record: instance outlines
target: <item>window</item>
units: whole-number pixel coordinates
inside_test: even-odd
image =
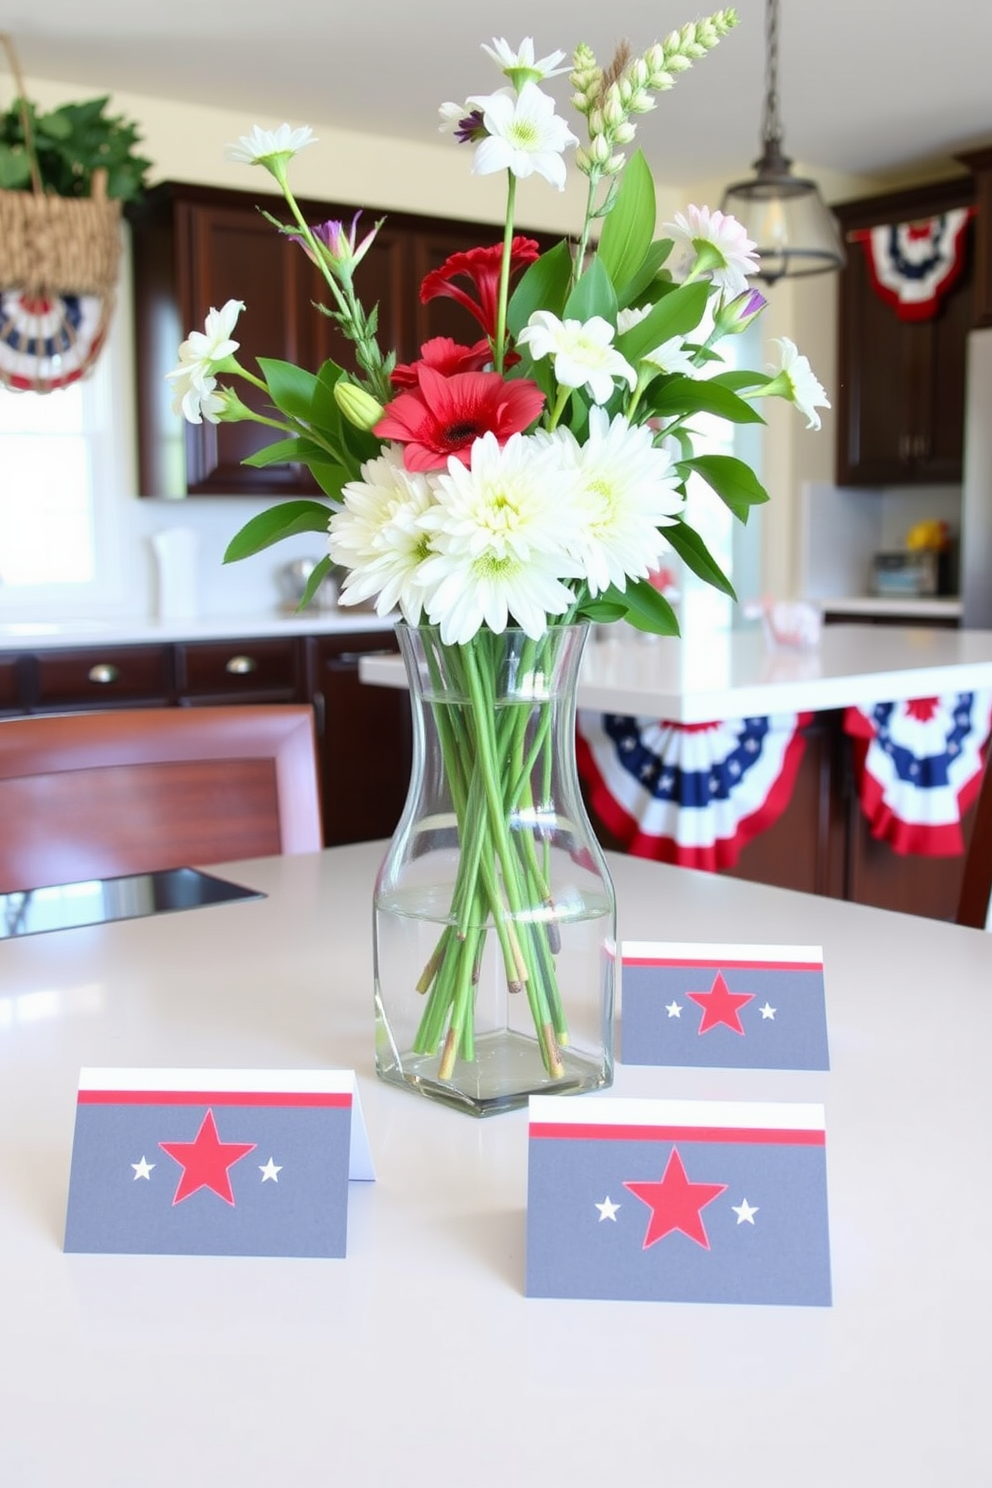
[[[64,389],[45,394],[12,392],[0,387],[0,620],[7,622],[79,614],[113,606],[120,597],[119,528],[122,501],[133,492],[133,418],[130,395],[129,319],[123,285],[106,346],[90,376]]]

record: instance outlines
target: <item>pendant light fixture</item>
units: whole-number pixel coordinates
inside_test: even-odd
[[[778,0],[766,0],[766,89],[762,125],[762,155],[754,164],[755,178],[733,184],[726,189],[721,210],[739,221],[756,244],[761,268],[755,277],[771,284],[784,277],[799,277],[843,268],[844,253],[836,223],[821,197],[815,182],[792,175],[791,160],[783,153],[778,94]]]

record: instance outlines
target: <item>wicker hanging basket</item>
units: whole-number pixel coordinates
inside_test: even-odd
[[[23,82],[10,38],[0,35],[14,78],[31,169],[32,189],[19,191],[0,189],[0,386],[45,393],[78,380],[91,369],[104,344],[114,308],[121,259],[121,203],[106,196],[106,172],[94,171],[90,198],[65,198],[45,192],[37,162]]]

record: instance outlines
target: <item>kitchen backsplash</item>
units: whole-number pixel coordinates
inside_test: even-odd
[[[799,594],[808,599],[821,599],[864,596],[871,593],[871,563],[875,552],[904,550],[907,532],[916,523],[932,519],[946,522],[954,541],[960,533],[961,493],[960,486],[910,487],[867,489],[835,487],[826,483],[808,483],[802,489],[800,507]]]

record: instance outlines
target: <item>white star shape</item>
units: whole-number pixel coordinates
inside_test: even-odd
[[[271,1156],[265,1165],[259,1165],[259,1170],[262,1175],[262,1181],[271,1180],[278,1183],[278,1174],[282,1169],[282,1165],[275,1165]]]
[[[666,1005],[666,1011],[669,1018],[680,1018],[682,1008],[680,1004],[673,1000],[670,1004]]]
[[[745,1197],[740,1206],[731,1206],[734,1212],[738,1215],[737,1224],[748,1223],[754,1226],[754,1220],[753,1216],[759,1211],[759,1206],[750,1206]]]
[[[616,1222],[616,1213],[621,1205],[615,1203],[607,1196],[603,1202],[596,1202],[595,1206],[600,1212],[600,1221],[609,1220]]]
[[[150,1173],[156,1164],[152,1163],[148,1163],[143,1155],[140,1162],[130,1164],[134,1170],[134,1176],[135,1180],[141,1179],[150,1180]]]
[[[774,1020],[777,1009],[770,1006],[766,999],[766,1003],[759,1009],[763,1020]]]

